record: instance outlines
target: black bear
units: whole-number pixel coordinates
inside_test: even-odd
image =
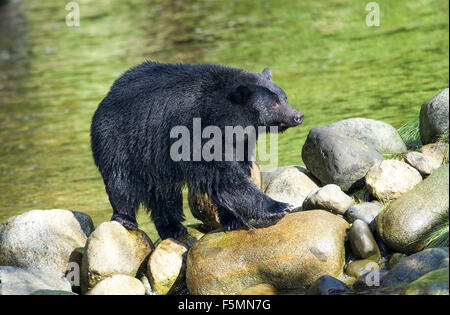
[[[149,211],[159,234],[162,239],[184,235],[187,231],[181,223],[184,218],[182,207],[182,187],[186,184],[198,192],[207,194],[218,207],[219,219],[225,230],[235,229],[243,224],[251,228],[249,221],[255,220],[268,225],[276,223],[291,209],[291,205],[273,200],[262,192],[248,179],[252,161],[247,156],[252,156],[253,152],[246,152],[244,160],[226,158],[209,160],[193,158],[196,150],[189,151],[182,160],[172,158],[171,147],[176,140],[171,133],[174,128],[181,126],[192,133],[194,119],[201,119],[202,126],[214,126],[225,133],[226,126],[239,126],[243,127],[276,126],[279,131],[302,124],[303,114],[289,106],[284,91],[273,82],[270,69],[264,69],[262,74],[218,65],[206,64],[193,65],[185,64],[164,64],[153,62],[146,62],[129,70],[116,80],[106,97],[101,102],[93,117],[91,129],[91,144],[95,162],[102,176],[113,211],[112,220],[118,221],[128,229],[137,229],[136,212],[141,204]],[[207,139],[201,138],[201,144],[205,143]],[[225,156],[224,152],[218,151],[219,155]],[[188,144],[195,144],[195,138]],[[247,134],[244,141],[248,144]]]

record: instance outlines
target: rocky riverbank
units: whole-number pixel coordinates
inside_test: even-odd
[[[189,191],[189,203],[192,213],[204,224],[188,228],[189,234],[179,239],[151,240],[143,231],[128,231],[116,222],[104,222],[95,228],[89,215],[70,210],[34,210],[11,218],[0,225],[0,294],[149,294],[411,294],[448,294],[449,265],[448,234],[449,199],[448,130],[449,98],[447,89],[423,104],[420,113],[420,145],[405,142],[394,127],[382,122],[358,117],[311,129],[301,153],[305,166],[293,165],[262,172],[255,163],[251,178],[258,187],[274,199],[293,204],[296,208],[277,224],[266,228],[225,232],[220,230],[216,208],[207,197]]]

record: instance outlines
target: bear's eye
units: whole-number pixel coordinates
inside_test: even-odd
[[[278,101],[274,101],[276,102],[273,102],[271,107],[272,109],[276,109],[280,107],[280,103]]]

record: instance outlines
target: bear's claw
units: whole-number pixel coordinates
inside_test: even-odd
[[[243,224],[241,219],[237,218],[233,218],[233,219],[228,222],[227,222],[224,224],[222,224],[223,228],[225,231],[229,231],[239,229],[242,225]]]
[[[277,203],[271,207],[265,214],[258,219],[253,221],[251,224],[254,227],[265,227],[270,226],[275,224],[279,221],[289,212],[295,208],[291,205],[286,203],[279,202],[275,202]]]

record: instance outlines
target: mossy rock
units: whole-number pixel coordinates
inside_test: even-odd
[[[279,222],[275,225],[264,228],[247,230],[243,229],[228,232],[214,231],[207,234],[195,243],[188,253],[186,280],[190,294],[236,294],[250,287],[264,283],[272,285],[277,290],[309,285],[322,276],[327,275],[338,277],[342,274],[345,261],[345,251],[344,247],[346,230],[350,227],[347,222],[341,218],[326,211],[320,210],[314,210],[288,214]]]
[[[402,195],[400,198],[391,202],[387,208],[379,214],[376,220],[376,224],[378,233],[384,242],[392,249],[409,255],[421,251],[428,243],[427,237],[441,222],[442,215],[448,215],[449,209],[449,165],[447,164],[435,171],[429,177],[418,184],[411,190]]]
[[[411,283],[403,290],[401,294],[408,295],[449,295],[449,268],[442,268],[428,273]]]

